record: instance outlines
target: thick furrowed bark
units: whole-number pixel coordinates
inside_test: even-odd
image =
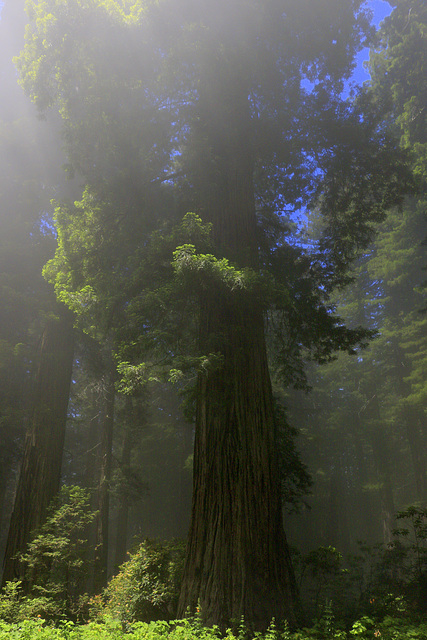
[[[222,324],[222,337],[227,326],[229,333],[229,347],[226,351],[224,367],[199,379],[196,440],[195,444],[193,509],[186,568],[180,602],[180,615],[184,614],[187,606],[194,609],[199,602],[205,623],[224,626],[243,617],[255,628],[264,629],[273,617],[293,620],[291,588],[286,563],[286,542],[283,530],[280,491],[276,462],[275,434],[270,383],[266,360],[261,313],[257,318],[240,308],[234,308],[227,323]]]
[[[221,368],[199,375],[197,394],[193,502],[186,563],[178,613],[184,616],[187,606],[194,610],[199,602],[205,623],[226,627],[232,620],[239,621],[242,615],[254,629],[266,629],[272,618],[293,620],[293,600],[285,535],[283,530],[280,485],[277,464],[272,392],[267,361],[262,307],[254,293],[222,290],[213,283],[209,289],[201,292],[200,321],[200,353],[220,353],[223,359]],[[219,74],[208,76],[200,90],[200,134],[210,152],[208,163],[193,180],[199,193],[202,216],[212,224],[213,238],[217,252],[241,268],[257,270],[259,265],[253,177],[254,167],[251,143],[251,119],[244,77],[228,75],[226,83],[221,68]]]

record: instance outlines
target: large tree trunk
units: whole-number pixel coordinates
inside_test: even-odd
[[[199,375],[197,393],[193,496],[193,503],[186,562],[179,606],[179,616],[200,604],[202,617],[207,624],[218,624],[223,627],[242,616],[255,628],[266,628],[273,617],[293,619],[292,597],[286,555],[286,543],[282,519],[282,509],[276,452],[276,435],[273,414],[273,401],[265,347],[263,314],[259,302],[248,293],[227,292],[214,284],[201,294],[200,317],[200,345],[202,353],[222,353],[222,367]],[[224,76],[218,84],[215,77],[207,77],[205,86],[200,88],[201,133],[212,158],[209,186],[200,193],[206,200],[203,216],[213,223],[213,235],[217,251],[239,266],[257,269],[258,257],[248,99],[248,93],[239,78],[232,77],[226,94],[222,95],[215,88],[228,86]]]
[[[59,490],[68,403],[72,371],[74,340],[72,314],[65,312],[59,320],[52,320],[47,323],[42,337],[39,355],[39,362],[35,381],[33,402],[25,441],[23,458],[9,530],[4,561],[3,583],[14,578],[23,578],[23,567],[16,555],[25,551],[32,531],[41,525],[44,521],[49,503]]]
[[[276,458],[276,446],[270,383],[263,341],[262,317],[249,319],[242,308],[233,308],[222,309],[224,330],[228,324],[229,345],[224,354],[224,367],[201,378],[198,383],[192,519],[190,528],[187,559],[180,603],[180,614],[184,613],[187,606],[194,608],[199,601],[206,622],[224,625],[242,616],[255,627],[264,628],[273,618],[291,617],[290,587],[285,558],[286,544],[282,522],[282,508]],[[219,309],[217,305],[205,316],[217,319]]]

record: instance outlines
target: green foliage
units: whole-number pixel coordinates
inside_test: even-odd
[[[363,636],[366,632],[370,630],[374,624],[372,620],[365,616],[358,620],[354,623],[350,631],[351,636],[357,638]]]
[[[106,611],[121,620],[124,625],[136,621],[146,621],[162,619],[172,619],[176,613],[184,556],[184,544],[178,541],[166,542],[146,541],[142,542],[127,562],[122,565],[119,572],[110,582],[105,592]]]
[[[423,611],[425,602],[427,597],[427,509],[415,505],[411,505],[397,513],[396,519],[403,522],[407,525],[393,531],[395,539],[393,544],[393,548],[398,549],[404,549],[401,553],[403,557],[407,557],[405,577],[405,584],[404,595],[413,602],[420,611]]]
[[[329,603],[333,600],[335,610],[338,616],[345,618],[349,615],[348,606],[352,599],[351,581],[352,577],[348,572],[345,566],[342,554],[333,546],[317,548],[305,554],[301,554],[295,551],[293,556],[296,578],[298,583],[305,620],[315,619],[324,621],[327,614],[331,612]]]
[[[12,581],[6,583],[0,594],[0,625],[2,620],[11,623],[19,621],[34,620],[50,620],[57,621],[63,618],[69,612],[66,606],[66,603],[51,595],[36,597],[38,596],[25,595],[22,585],[22,581]]]
[[[225,258],[219,259],[211,254],[200,254],[196,252],[196,246],[189,244],[178,246],[173,255],[174,259],[173,263],[175,271],[178,276],[187,280],[194,288],[195,294],[200,290],[216,287],[228,293],[244,292],[265,301],[266,296],[261,293],[268,290],[268,281],[267,277],[261,278],[253,269],[237,269]]]
[[[384,22],[380,31],[377,46],[371,53],[369,66],[373,79],[373,89],[377,97],[389,108],[395,119],[395,126],[401,137],[401,145],[411,150],[416,175],[425,181],[427,177],[427,147],[426,136],[427,116],[425,111],[426,97],[427,43],[427,11],[425,3],[421,0],[402,0],[393,3],[395,9]]]
[[[285,336],[277,352],[289,384],[295,372],[301,375],[305,353],[326,362],[335,349],[350,350],[367,335],[346,330],[326,302],[336,268],[343,269],[336,232],[327,268],[324,256],[308,256],[294,248],[289,225],[280,223],[284,211],[315,201],[332,216],[339,208],[340,225],[335,218],[330,226],[340,230],[350,254],[371,235],[371,219],[380,217],[389,191],[392,199],[405,180],[388,180],[394,154],[374,124],[337,99],[344,78],[350,73],[352,56],[370,34],[367,12],[356,3],[347,2],[340,12],[335,11],[335,0],[309,10],[301,1],[284,13],[278,2],[241,4],[235,16],[226,3],[214,20],[209,3],[203,2],[195,12],[184,1],[180,12],[167,1],[130,3],[74,0],[66,6],[58,0],[28,3],[31,21],[25,50],[17,61],[23,85],[41,110],[57,105],[61,112],[70,164],[83,175],[87,185],[81,200],[72,207],[58,205],[54,219],[58,232],[58,251],[44,272],[58,294],[85,322],[85,329],[94,335],[117,324],[117,315],[123,324],[122,339],[128,353],[119,356],[128,364],[141,357],[140,351],[163,347],[163,353],[191,352],[190,340],[177,340],[182,326],[194,337],[197,333],[197,305],[188,304],[186,317],[176,309],[185,296],[170,283],[172,252],[177,275],[196,291],[214,284],[238,296],[243,293],[264,306],[273,302],[274,313],[280,317],[274,332]],[[240,164],[245,156],[257,172],[255,188],[259,221],[256,244],[263,247],[259,270],[231,262],[225,246],[212,247],[211,227],[194,214],[186,215],[170,252],[168,230],[187,208],[187,202],[209,212],[212,191],[221,184],[217,153],[206,143],[204,126],[213,130],[213,138],[224,136],[223,103],[206,112],[198,97],[203,83],[216,75],[215,67],[227,69],[217,88],[212,82],[213,96],[229,95],[229,80],[239,78],[254,110],[248,144],[237,150],[236,162]],[[300,84],[307,77],[317,88],[308,96]],[[340,145],[345,149],[335,162],[330,163]],[[231,116],[238,129],[242,113]],[[236,255],[245,255],[249,248],[241,246]]]
[[[347,636],[346,632],[339,628],[339,624],[337,624],[333,613],[332,601],[326,601],[318,619],[315,622],[312,629],[308,630],[308,638],[314,638],[336,640],[344,640]]]
[[[11,581],[7,582],[0,593],[0,620],[3,620],[7,622],[12,622],[19,619],[19,614],[22,585],[22,581]]]
[[[401,619],[388,617],[381,621],[377,621],[365,616],[354,622],[348,632],[339,629],[331,619],[330,614],[326,613],[326,618],[311,628],[306,628],[292,632],[286,623],[277,625],[274,620],[265,634],[258,633],[252,634],[244,626],[235,632],[229,628],[223,637],[216,627],[208,628],[201,626],[197,621],[189,619],[168,622],[162,621],[148,623],[140,622],[133,623],[125,633],[119,622],[110,618],[102,622],[93,622],[81,626],[75,625],[69,621],[64,622],[56,628],[47,625],[43,619],[35,620],[27,620],[16,624],[0,623],[0,640],[176,640],[241,640],[241,633],[245,632],[248,640],[302,640],[424,640],[427,636],[427,625],[408,623]]]
[[[277,441],[279,465],[282,487],[282,497],[284,506],[289,513],[298,513],[303,503],[305,496],[310,492],[313,482],[312,478],[306,466],[301,459],[297,446],[298,431],[288,423],[284,407],[279,402],[275,402],[275,420],[277,432]]]
[[[158,378],[150,374],[150,369],[145,362],[134,365],[128,362],[118,362],[117,367],[117,372],[119,376],[119,381],[116,386],[119,393],[126,395],[132,395],[144,389],[148,382],[154,382],[158,381]]]
[[[328,603],[332,602],[334,614],[348,626],[355,618],[365,615],[379,621],[387,617],[409,620],[424,620],[427,589],[427,514],[425,509],[412,505],[397,514],[396,518],[403,524],[393,532],[393,541],[387,545],[379,543],[371,546],[360,542],[358,554],[344,556],[334,547],[320,547],[305,554],[293,550],[293,562],[300,593],[303,612],[306,620],[316,619],[325,621],[326,614],[331,612]]]
[[[87,527],[93,520],[96,514],[90,509],[88,492],[76,486],[64,486],[50,508],[46,522],[34,536],[28,545],[27,552],[20,557],[26,567],[25,594],[24,596],[21,583],[8,583],[1,594],[0,614],[5,620],[35,618],[41,616],[46,619],[57,620],[66,617],[77,618],[80,607],[81,584],[88,570],[87,553]]]
[[[325,581],[327,575],[335,574],[339,570],[342,560],[342,555],[338,550],[330,546],[328,547],[321,547],[307,554],[304,558],[304,563],[313,577],[320,577],[321,581]]]

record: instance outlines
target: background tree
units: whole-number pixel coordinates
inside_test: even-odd
[[[357,538],[389,541],[394,508],[402,509],[415,500],[425,505],[425,315],[420,312],[424,305],[422,283],[424,278],[426,225],[425,206],[426,180],[425,161],[426,121],[422,105],[425,101],[426,35],[426,10],[423,2],[396,2],[391,14],[382,24],[375,47],[371,52],[369,67],[373,84],[367,90],[380,108],[401,145],[409,152],[417,184],[416,193],[406,199],[402,207],[390,209],[386,220],[378,227],[378,235],[354,273],[355,281],[351,288],[338,294],[340,312],[351,326],[362,323],[379,333],[370,348],[359,354],[357,360],[339,359],[329,371],[317,370],[311,379],[315,392],[313,400],[317,414],[312,424],[301,415],[292,400],[291,419],[301,425],[307,437],[305,444],[309,469],[322,479],[318,482],[311,515],[303,516],[313,522],[314,511],[321,508],[323,482],[328,482],[329,474],[319,462],[319,449],[324,453],[331,447],[342,455],[344,439],[354,446],[340,473],[346,491],[340,500],[339,513],[351,510],[354,537],[349,546],[354,549]],[[356,512],[359,501],[353,499],[353,486],[370,508],[359,509],[360,521]],[[379,532],[377,515],[381,510],[383,533]],[[326,453],[327,463],[335,468],[332,453]],[[339,539],[339,548],[345,551],[347,543]],[[366,524],[366,514],[371,514],[371,527]],[[333,407],[324,408],[331,400]],[[308,545],[316,544],[312,538]]]

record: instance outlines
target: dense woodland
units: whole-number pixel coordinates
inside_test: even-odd
[[[426,330],[427,8],[424,0],[390,0],[391,12],[376,33],[367,6],[359,0],[218,0],[214,5],[206,0],[29,0],[5,0],[0,20],[0,292],[0,556],[4,558],[0,615],[12,622],[22,593],[24,617],[87,619],[108,606],[124,625],[136,620],[169,619],[198,611],[200,623],[224,627],[244,617],[252,629],[265,630],[273,618],[297,625],[313,620],[328,601],[347,622],[368,610],[380,616],[403,608],[412,616],[423,616],[427,594],[427,334]],[[352,85],[355,54],[370,46],[370,83]]]

